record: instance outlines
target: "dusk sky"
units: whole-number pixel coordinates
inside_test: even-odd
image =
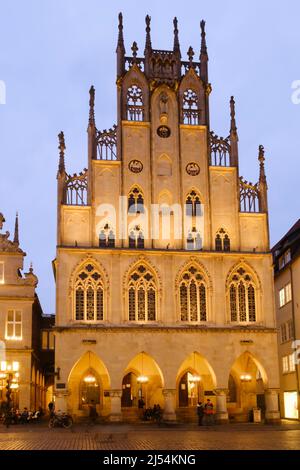
[[[0,1],[1,13],[0,44],[0,80],[6,85],[6,104],[0,104],[0,210],[6,217],[4,228],[13,234],[15,211],[20,213],[20,246],[27,254],[24,269],[28,270],[31,260],[39,280],[38,293],[45,313],[53,313],[55,309],[55,289],[51,263],[55,256],[56,242],[56,177],[58,160],[57,135],[62,129],[65,133],[67,173],[80,172],[87,164],[87,133],[89,88],[93,84],[96,89],[96,122],[98,129],[110,128],[116,121],[116,64],[117,18],[119,10],[123,12],[126,53],[131,56],[131,43],[136,40],[142,55],[145,41],[145,14],[151,15],[152,48],[171,49],[173,44],[173,17],[178,16],[181,53],[185,57],[190,44],[199,57],[200,39],[199,21],[205,18],[209,59],[209,79],[213,88],[210,98],[211,129],[220,135],[227,136],[229,129],[229,100],[231,95],[235,95],[239,141],[240,173],[249,181],[257,182],[259,168],[257,158],[259,144],[265,145],[266,169],[269,188],[269,200],[271,243],[277,242],[299,217],[299,197],[295,194],[299,183],[299,148],[300,106],[292,102],[292,83],[300,79],[300,2],[295,0],[287,2],[254,0],[246,2],[236,0],[202,2],[198,1],[153,1],[48,0]]]

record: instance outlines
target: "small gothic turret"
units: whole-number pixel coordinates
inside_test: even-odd
[[[59,154],[59,158],[58,175],[64,174],[65,172],[65,166],[64,153],[66,148],[65,145],[64,133],[61,131],[58,135],[59,143],[59,147],[58,147],[60,151]]]
[[[200,67],[200,74],[202,79],[206,84],[208,81],[208,57],[206,41],[205,25],[205,21],[203,19],[200,23],[201,33],[201,41],[200,62],[201,62]]]
[[[15,224],[14,235],[14,240],[13,240],[16,245],[19,246],[19,228],[18,215],[18,211],[16,214]]]
[[[179,57],[181,57],[180,47],[179,40],[178,22],[177,17],[174,17],[173,23],[174,27],[174,40],[173,51],[178,54]]]
[[[95,110],[94,112],[95,104],[95,89],[93,85],[90,87],[89,94],[90,92],[89,109],[89,127],[95,127]]]
[[[238,167],[238,136],[236,123],[235,114],[235,103],[234,98],[235,97],[231,96],[230,103],[230,115],[231,119],[230,124],[230,142],[231,150],[230,165]]]
[[[151,18],[148,14],[145,18],[146,28],[146,35],[145,48],[144,55],[145,53],[145,57],[147,53],[151,52],[152,48],[151,37],[151,30],[150,26]]]
[[[118,18],[119,18],[119,22],[118,29],[119,30],[118,35],[118,41],[116,50],[117,56],[117,76],[118,78],[122,76],[124,72],[125,68],[125,51],[123,33],[123,16],[121,12],[120,11]]]
[[[258,159],[260,164],[259,185],[258,183],[259,195],[259,206],[260,212],[268,212],[267,190],[268,190],[264,164],[265,159],[264,154],[264,149],[263,145],[259,145],[259,152]]]

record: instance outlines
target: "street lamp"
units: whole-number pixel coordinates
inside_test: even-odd
[[[18,380],[19,382],[19,362],[15,361],[9,363],[6,361],[1,361],[0,366],[0,377],[2,380],[6,380],[6,402],[7,413],[9,413],[11,408],[11,403],[12,401],[11,396],[12,390],[17,390],[19,387]]]

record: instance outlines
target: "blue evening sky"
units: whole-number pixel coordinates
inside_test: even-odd
[[[87,149],[88,91],[92,83],[96,89],[96,122],[99,129],[110,127],[116,121],[115,53],[117,34],[117,16],[119,11],[123,11],[126,48],[128,54],[132,43],[136,39],[141,53],[144,48],[144,18],[147,13],[152,17],[152,43],[154,48],[171,49],[173,42],[173,17],[178,16],[181,49],[183,57],[191,44],[198,56],[200,44],[199,22],[203,18],[206,22],[209,63],[209,76],[213,89],[210,100],[211,128],[220,135],[227,136],[229,128],[229,97],[235,95],[239,138],[240,172],[246,179],[256,182],[258,177],[257,149],[259,144],[264,144],[266,153],[266,169],[269,187],[271,242],[275,243],[299,217],[299,197],[296,192],[299,182],[299,142],[300,106],[292,103],[292,82],[300,79],[299,61],[300,39],[300,3],[296,0],[287,2],[254,0],[250,1],[231,0],[202,2],[194,0],[111,1],[89,0],[0,0],[1,23],[0,32],[0,79],[6,83],[6,104],[0,106],[0,210],[7,217],[4,229],[12,231],[16,209],[20,215],[20,245],[27,253],[25,270],[32,260],[39,279],[38,293],[45,313],[55,312],[55,293],[51,262],[55,255],[56,233],[56,177],[58,157],[57,133],[62,129],[65,133],[67,149],[66,154],[67,171],[72,174],[87,166]]]

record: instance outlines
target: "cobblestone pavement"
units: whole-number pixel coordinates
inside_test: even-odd
[[[11,426],[8,430],[2,425],[0,431],[0,450],[139,450],[250,450],[254,449],[263,450],[295,450],[300,449],[300,425],[288,426],[238,425],[229,425],[198,428],[194,426],[180,426],[168,428],[149,426],[110,425],[102,426],[75,426],[71,430],[57,429],[49,430],[45,425],[38,426]]]

